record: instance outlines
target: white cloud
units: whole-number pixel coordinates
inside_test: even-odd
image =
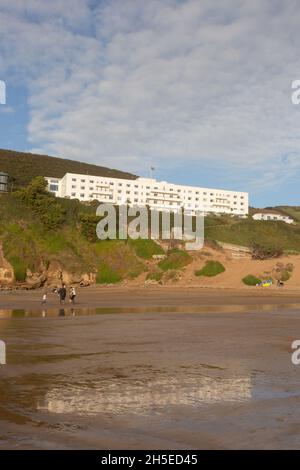
[[[300,142],[298,135],[300,108],[291,105],[291,81],[299,77],[297,40],[300,11],[297,1],[280,2],[266,0],[246,2],[242,0],[224,0],[220,3],[194,0],[179,1],[173,0],[122,0],[106,1],[91,9],[88,0],[43,2],[38,0],[22,1],[2,0],[0,7],[0,57],[3,71],[14,80],[26,79],[29,92],[30,123],[27,130],[33,150],[79,159],[138,172],[143,171],[151,162],[160,168],[177,167],[192,172],[203,164],[230,166],[236,176],[260,177],[264,184],[274,184],[279,175],[287,178],[300,167]]]

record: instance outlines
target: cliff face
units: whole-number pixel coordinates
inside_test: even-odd
[[[14,283],[14,270],[10,263],[5,259],[3,252],[3,248],[1,240],[0,241],[0,284],[9,285]]]

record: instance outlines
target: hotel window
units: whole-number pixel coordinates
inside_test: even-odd
[[[85,190],[85,187],[83,186],[79,189],[84,190]]]
[[[72,181],[75,182],[77,181],[76,178],[72,178]]]
[[[76,185],[72,185],[72,189],[76,189]]]
[[[85,179],[81,179],[81,182],[84,183],[85,183]]]
[[[76,197],[76,193],[71,193],[71,197]]]
[[[80,194],[80,197],[83,198],[86,196],[84,194]]]

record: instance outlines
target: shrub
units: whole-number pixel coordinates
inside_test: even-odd
[[[192,259],[189,254],[185,251],[176,248],[169,251],[168,254],[167,258],[159,262],[158,267],[164,271],[171,270],[181,269],[182,268],[189,264],[192,260]]]
[[[280,278],[281,281],[284,282],[288,281],[289,280],[291,276],[289,271],[287,270],[286,270],[282,272]]]
[[[197,276],[201,276],[212,277],[217,275],[225,271],[225,268],[220,262],[216,261],[207,261],[205,265],[201,270],[195,271],[195,275]]]
[[[288,263],[286,266],[286,270],[290,273],[293,272],[294,266],[292,263]]]
[[[255,286],[261,282],[261,280],[255,276],[253,275],[246,275],[242,280],[245,285],[250,286]]]
[[[178,271],[174,270],[168,270],[165,274],[164,279],[167,281],[171,280],[172,281],[178,281],[180,279],[180,275]]]
[[[98,239],[96,231],[98,222],[100,221],[100,218],[95,215],[91,214],[80,214],[79,218],[80,222],[80,231],[83,236],[89,241],[95,243]]]
[[[157,272],[151,272],[147,274],[146,279],[149,280],[153,280],[157,282],[160,282],[162,278],[163,274],[163,272],[155,271]]]
[[[9,260],[14,269],[14,273],[16,281],[24,282],[26,279],[26,267],[23,262],[19,257],[14,256]]]
[[[112,284],[117,283],[121,281],[121,276],[116,272],[107,266],[102,266],[99,271],[96,278],[96,282],[99,284]]]
[[[252,258],[254,259],[261,260],[280,257],[283,253],[283,251],[281,247],[277,246],[266,246],[255,243],[252,243],[251,248],[250,246],[251,250]]]

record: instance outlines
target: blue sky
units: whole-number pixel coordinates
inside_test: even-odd
[[[300,78],[298,36],[300,20],[300,6],[296,0],[281,2],[274,0],[201,0],[108,0],[104,1],[90,0],[0,0],[0,78],[7,83],[7,105],[0,105],[0,147],[60,156],[126,170],[147,177],[150,165],[156,168],[155,176],[159,179],[188,184],[250,191],[250,205],[300,204],[298,185],[300,173],[300,107],[291,103],[291,82]]]

